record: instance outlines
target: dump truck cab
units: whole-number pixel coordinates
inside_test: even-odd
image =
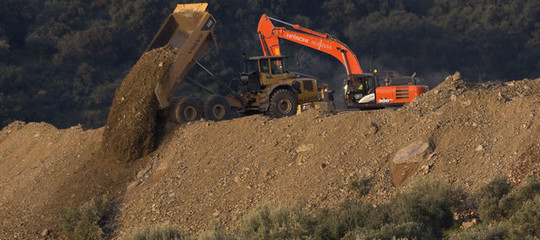
[[[322,101],[324,97],[324,93],[327,89],[327,84],[318,84],[315,79],[288,72],[285,67],[284,60],[285,56],[256,56],[245,60],[245,71],[241,73],[240,82],[240,91],[244,99],[247,111],[251,110],[263,112],[275,117],[291,116],[297,113],[297,106],[318,101]]]

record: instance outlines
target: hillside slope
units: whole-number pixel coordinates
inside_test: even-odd
[[[446,179],[471,191],[475,191],[495,176],[504,175],[516,184],[528,174],[540,175],[540,107],[540,79],[508,82],[475,84],[449,78],[437,87],[403,108],[372,111],[349,111],[332,115],[312,110],[293,117],[273,119],[258,115],[220,122],[201,121],[180,126],[163,139],[155,151],[128,167],[103,160],[100,153],[103,129],[83,131],[80,127],[59,130],[45,123],[13,123],[0,132],[0,212],[5,213],[0,216],[0,239],[17,239],[40,238],[40,234],[46,229],[49,237],[56,237],[55,220],[64,209],[95,195],[107,194],[120,201],[117,233],[121,235],[138,227],[167,222],[197,231],[207,227],[211,220],[221,221],[227,227],[233,226],[244,214],[265,203],[291,203],[303,198],[309,209],[331,207],[355,195],[346,187],[351,176],[360,176],[368,180],[370,191],[364,199],[375,204],[388,199],[397,191],[416,179]],[[418,141],[429,144],[428,149],[413,162],[397,165],[390,164],[398,151]]]
[[[137,163],[132,166],[122,166],[104,160],[101,156],[101,149],[102,129],[84,131],[81,127],[76,127],[60,130],[49,124],[43,123],[32,123],[14,122],[0,131],[0,213],[0,239],[29,239],[38,238],[44,231],[55,234],[54,230],[58,219],[66,208],[86,200],[94,196],[105,194],[111,197],[120,197],[124,190],[126,185],[133,177],[133,173],[143,161]]]
[[[397,110],[360,111],[346,112],[332,115],[311,111],[294,117],[272,120],[262,116],[254,116],[223,122],[197,122],[177,129],[151,157],[146,169],[128,188],[122,208],[122,229],[127,230],[141,226],[169,221],[197,231],[216,219],[228,226],[253,208],[266,203],[293,203],[299,199],[307,200],[308,208],[332,207],[354,194],[347,189],[347,180],[355,174],[368,178],[371,190],[365,199],[374,203],[387,199],[398,189],[392,185],[395,179],[403,176],[392,176],[389,164],[397,151],[418,140],[430,144],[430,150],[419,162],[400,166],[406,168],[416,168],[411,171],[396,171],[396,174],[405,174],[422,178],[445,179],[474,191],[497,175],[508,176],[515,184],[529,173],[540,174],[540,168],[524,167],[525,164],[538,164],[538,150],[528,163],[523,162],[532,149],[538,149],[540,137],[539,104],[540,79],[505,83],[489,83],[477,85],[460,80],[449,79],[407,107]]]

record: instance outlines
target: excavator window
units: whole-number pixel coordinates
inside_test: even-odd
[[[375,91],[376,86],[375,85],[375,81],[373,77],[365,77],[364,83],[365,82],[366,93],[369,94],[374,93]]]
[[[345,88],[346,94],[348,95],[348,99],[352,99],[355,101],[359,101],[365,97],[375,92],[374,79],[372,76],[361,76],[353,78],[352,78],[348,80],[347,84],[347,88]]]

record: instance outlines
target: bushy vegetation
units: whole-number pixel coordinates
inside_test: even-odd
[[[479,209],[480,218],[486,222],[502,222],[508,227],[510,236],[515,239],[525,239],[540,235],[540,183],[535,177],[528,177],[517,187],[512,192],[508,191],[508,184],[504,178],[499,178],[492,181],[484,188],[483,197],[480,204]]]
[[[300,24],[318,31],[330,33],[349,45],[359,58],[364,69],[397,70],[404,74],[418,73],[419,78],[429,79],[429,73],[453,73],[456,69],[475,80],[508,80],[537,77],[540,73],[540,28],[538,21],[540,2],[528,0],[498,1],[488,0],[434,0],[412,1],[395,0],[373,1],[334,0],[288,1],[281,0],[255,1],[230,0],[226,2],[210,0],[209,7],[219,23],[216,27],[220,50],[205,57],[202,62],[212,71],[226,81],[230,80],[242,70],[241,54],[261,55],[261,48],[256,35],[257,20],[264,13],[286,21]],[[179,1],[137,0],[1,0],[0,8],[0,127],[16,120],[49,122],[59,127],[68,127],[81,123],[86,127],[99,127],[103,125],[116,87],[145,49],[165,18]],[[283,55],[294,56],[295,70],[319,77],[324,82],[332,84],[337,74],[345,72],[338,62],[327,56],[284,41]],[[192,76],[211,85],[206,74],[196,74]],[[188,0],[179,3],[199,2]]]
[[[166,224],[163,225],[156,226],[150,227],[146,227],[136,230],[131,234],[122,238],[122,240],[189,240],[193,237],[187,232]]]
[[[361,174],[355,174],[349,179],[348,188],[354,192],[355,192],[358,197],[361,197],[369,193],[370,188],[369,183],[369,179],[360,175]]]
[[[482,219],[487,222],[500,220],[502,218],[502,214],[499,208],[499,201],[506,195],[510,192],[511,187],[506,178],[498,176],[481,189],[481,201],[479,209]]]
[[[481,189],[476,205],[480,205],[480,218],[479,223],[467,229],[459,229],[462,219],[454,219],[454,214],[462,212],[469,206],[465,206],[464,201],[472,201],[462,189],[452,187],[448,182],[432,181],[420,182],[411,186],[406,190],[398,194],[386,203],[376,206],[357,200],[346,200],[337,208],[323,209],[315,213],[309,211],[305,208],[306,204],[301,202],[291,206],[274,206],[266,205],[243,217],[238,227],[228,232],[224,230],[221,225],[215,224],[208,230],[200,232],[196,239],[202,240],[287,239],[322,239],[329,240],[382,239],[465,239],[480,240],[503,239],[535,239],[540,233],[540,183],[533,177],[528,178],[512,190],[505,178],[497,177]],[[492,199],[498,200],[496,206],[491,206]],[[131,239],[163,239],[161,238],[127,238]],[[190,239],[188,235],[182,235],[184,239]],[[148,229],[144,231],[163,231]]]
[[[232,234],[227,232],[223,229],[223,226],[215,222],[214,222],[209,230],[204,231],[198,235],[198,240],[234,240],[238,239]]]
[[[82,204],[68,209],[62,216],[59,223],[59,227],[63,235],[68,239],[95,240],[102,240],[105,234],[104,227],[106,217],[110,215],[109,201],[104,197],[95,197],[86,202],[82,203]]]
[[[503,224],[497,223],[499,224],[480,224],[479,226],[473,227],[463,231],[452,234],[447,239],[464,240],[499,240],[508,239],[508,231],[507,227]]]
[[[510,225],[512,226],[510,232],[512,236],[516,239],[525,239],[540,236],[540,194],[536,194],[535,198],[524,203],[513,215],[510,219]]]
[[[359,228],[366,229],[373,229],[380,228],[388,219],[389,214],[388,209],[383,206],[377,208],[369,204],[355,200],[349,200],[342,203],[337,209],[323,209],[315,218],[316,222],[313,233],[315,239],[340,239],[345,236],[349,232]]]
[[[277,239],[385,239],[401,238],[432,239],[442,237],[442,230],[447,229],[452,226],[452,209],[456,208],[461,203],[460,198],[464,194],[459,190],[451,187],[448,183],[434,182],[426,182],[412,187],[408,191],[399,194],[388,203],[376,206],[357,200],[347,200],[335,209],[324,209],[314,215],[304,208],[305,204],[299,203],[293,206],[281,206],[273,207],[266,205],[247,215],[242,219],[239,226],[228,235],[220,228],[213,227],[199,235],[199,239],[266,239],[270,240]]]
[[[246,216],[242,221],[238,229],[238,234],[240,239],[301,239],[310,234],[311,219],[307,212],[304,211],[299,205],[293,207],[283,206],[272,208],[269,206],[264,206],[252,213]]]
[[[406,222],[408,223],[396,224],[388,224],[383,226],[379,229],[365,229],[355,230],[349,233],[342,239],[345,240],[368,239],[388,239],[392,240],[397,239],[434,239],[436,238],[429,229],[424,226],[423,224],[415,222]]]
[[[534,178],[530,177],[525,179],[523,183],[510,193],[507,191],[501,194],[496,194],[496,196],[488,192],[482,200],[479,209],[480,217],[487,222],[511,218],[526,202],[533,201],[536,196],[540,196],[540,183]],[[499,185],[504,185],[499,178],[488,184],[488,186]]]
[[[392,222],[399,223],[414,222],[421,223],[426,226],[437,236],[441,236],[443,229],[447,229],[453,225],[453,212],[457,211],[462,203],[465,196],[461,190],[453,188],[450,184],[438,182],[428,182],[416,185],[406,192],[398,195],[390,204],[392,209]]]

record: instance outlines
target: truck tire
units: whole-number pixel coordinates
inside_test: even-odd
[[[294,93],[289,90],[285,89],[279,89],[271,95],[270,100],[269,108],[267,114],[272,117],[278,118],[295,115],[297,112],[298,101]]]
[[[173,120],[177,123],[184,123],[201,119],[201,110],[200,103],[196,100],[190,97],[184,96],[177,99],[172,106],[173,107],[172,112],[172,116]]]
[[[231,110],[229,102],[227,101],[225,97],[218,95],[211,95],[203,101],[203,117],[208,120],[217,121],[226,120],[231,119]]]

